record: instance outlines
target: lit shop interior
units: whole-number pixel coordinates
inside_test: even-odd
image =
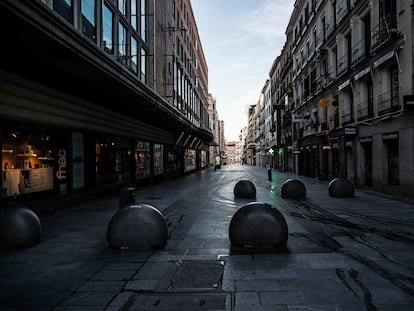
[[[55,179],[65,180],[67,176],[66,171],[66,158],[67,146],[69,142],[68,134],[63,136],[57,132],[53,133],[44,128],[7,124],[10,126],[3,126],[2,131],[2,197],[15,197],[20,195],[38,192],[51,191],[55,188]],[[57,138],[61,142],[56,144]]]

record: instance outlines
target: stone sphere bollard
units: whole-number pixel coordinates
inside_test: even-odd
[[[130,204],[120,209],[112,218],[109,223],[107,230],[107,240],[109,247],[114,248],[139,250],[160,249],[165,246],[168,236],[168,227],[164,217],[160,211],[151,205],[145,204]]]
[[[281,191],[281,195],[283,198],[292,199],[301,199],[306,197],[306,188],[302,181],[301,181],[297,179],[287,179],[282,185]]]
[[[239,180],[241,181],[237,182],[234,188],[234,196],[237,198],[256,198],[256,189],[254,185],[251,181],[247,180]]]
[[[38,244],[40,240],[41,226],[40,220],[32,210],[22,205],[12,205],[0,210],[0,249],[5,249],[28,248]]]
[[[329,195],[333,197],[350,197],[354,196],[354,187],[352,183],[348,180],[344,178],[335,178],[330,182],[328,187]]]
[[[288,228],[284,216],[274,207],[268,204],[259,202],[252,202],[240,208],[232,217],[229,227],[229,238],[232,246],[253,249],[271,249],[286,245],[288,237]]]

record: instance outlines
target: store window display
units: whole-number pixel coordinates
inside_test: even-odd
[[[164,160],[163,151],[163,145],[159,144],[154,144],[154,175],[159,175],[164,173],[164,167],[163,158]]]
[[[66,163],[64,168],[58,165],[63,162],[59,156],[59,151],[64,153],[68,150],[69,140],[69,135],[56,130],[51,130],[46,128],[24,124],[20,124],[16,122],[11,123],[5,122],[2,129],[2,190],[1,194],[3,198],[10,197],[14,197],[27,194],[48,193],[55,193],[58,191],[52,192],[62,187],[67,190],[67,184],[69,177],[66,169]],[[60,167],[60,173],[64,172],[58,178],[56,177],[57,167]]]
[[[184,171],[186,172],[197,169],[196,168],[196,150],[192,149],[185,149],[185,154],[184,163],[185,167]]]
[[[144,178],[150,176],[150,143],[148,142],[138,141],[136,142],[135,153],[136,177],[136,179],[139,179]]]

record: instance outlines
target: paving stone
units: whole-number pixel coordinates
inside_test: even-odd
[[[280,289],[279,281],[275,279],[270,280],[266,280],[265,279],[261,280],[236,280],[235,283],[235,291],[239,292],[248,291],[279,291]]]
[[[152,279],[148,280],[142,279],[140,280],[133,280],[128,282],[125,286],[125,290],[132,291],[138,291],[136,292],[143,291],[154,291],[158,289],[159,285],[162,282],[158,279],[156,280]]]
[[[111,271],[109,270],[116,271],[136,271],[144,264],[142,263],[138,263],[120,262],[113,262],[103,268],[106,271]]]
[[[236,307],[241,305],[258,306],[261,304],[260,300],[259,293],[255,291],[251,291],[249,292],[236,292],[235,295],[235,305]]]
[[[79,288],[78,291],[91,292],[104,292],[102,291],[116,292],[120,290],[124,286],[125,282],[123,281],[88,281]]]
[[[175,262],[146,262],[141,268],[138,272],[134,275],[133,280],[140,280],[138,279],[144,280],[161,279],[166,277],[170,277],[175,270],[177,265]]]
[[[136,272],[135,270],[123,270],[119,271],[109,270],[103,270],[99,272],[91,279],[97,281],[101,280],[106,281],[126,281],[130,279]]]
[[[259,295],[261,304],[266,305],[284,305],[282,304],[289,305],[307,302],[306,301],[306,297],[304,291],[263,291],[258,293]]]
[[[115,292],[76,292],[76,293],[67,298],[62,304],[64,306],[100,306],[103,308],[109,304],[112,300],[116,294]]]

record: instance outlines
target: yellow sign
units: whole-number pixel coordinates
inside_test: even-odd
[[[328,106],[329,102],[327,98],[323,98],[321,99],[320,99],[319,103],[321,107],[325,107],[324,108]]]

